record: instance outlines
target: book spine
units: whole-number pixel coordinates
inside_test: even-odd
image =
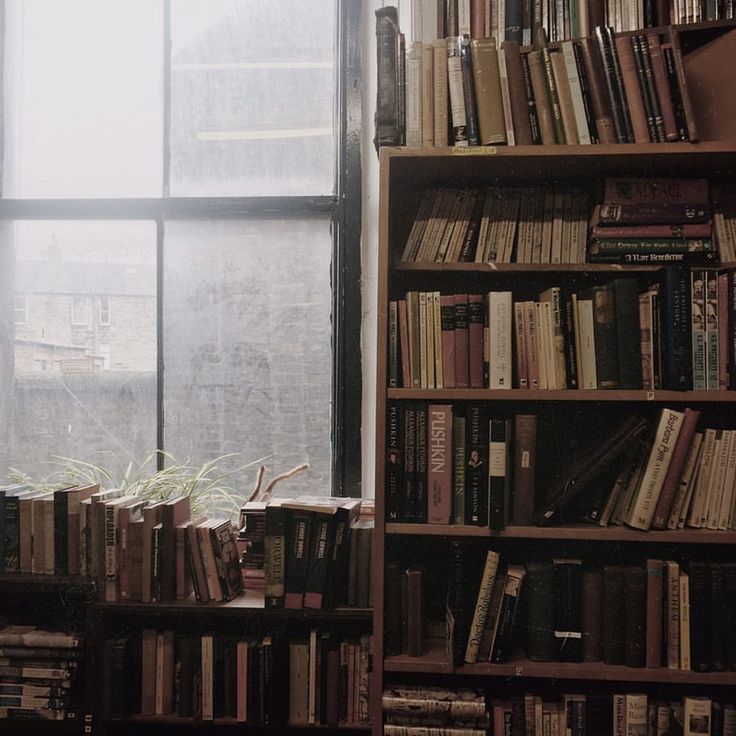
[[[455,355],[455,387],[460,388],[469,388],[469,331],[468,294],[457,294],[454,298],[454,311],[455,327],[454,331]]]
[[[534,516],[534,510],[536,455],[537,415],[516,414],[515,419],[514,442],[514,484],[512,518],[513,524],[521,526],[532,524]]]
[[[453,438],[452,434],[453,424],[451,405],[429,405],[429,436],[428,461],[428,523],[449,524],[452,511],[452,456]]]
[[[401,412],[399,406],[396,402],[391,402],[387,408],[387,444],[385,504],[387,521],[398,521],[401,517],[401,503],[403,487],[403,476],[401,428]]]
[[[583,38],[578,42],[590,90],[591,103],[598,142],[602,144],[616,143],[616,132],[609,101],[606,95],[606,90],[601,59],[593,38]]]
[[[441,38],[433,42],[433,117],[434,127],[433,138],[435,146],[446,146],[448,142],[448,76],[447,49],[445,40]]]
[[[468,352],[469,388],[483,388],[483,329],[485,314],[485,307],[482,295],[478,294],[470,294],[468,298]]]
[[[463,89],[463,74],[459,48],[456,38],[448,38],[446,42],[448,77],[448,83],[450,102],[450,109],[452,129],[452,141],[455,146],[468,146],[467,119],[467,114]]]
[[[488,481],[489,509],[488,513],[490,528],[497,531],[502,531],[506,526],[510,513],[510,475],[509,458],[510,436],[509,424],[506,420],[492,419],[489,426]]]
[[[473,663],[477,661],[482,636],[488,612],[492,589],[498,568],[500,556],[496,551],[488,550],[479,588],[478,595],[469,632],[464,659],[465,663]]]
[[[547,562],[528,564],[525,582],[525,594],[526,628],[525,645],[527,657],[533,661],[553,661],[555,657],[554,618],[554,572],[552,564]]]
[[[622,225],[627,224],[664,224],[673,222],[678,223],[707,223],[710,219],[710,211],[709,207],[697,204],[690,205],[677,203],[669,204],[626,203],[603,203],[600,208],[600,224]]]
[[[489,519],[488,514],[488,427],[482,416],[483,412],[479,405],[471,405],[467,407],[466,420],[465,509],[465,523],[478,526],[488,526]]]
[[[465,523],[465,478],[466,456],[465,448],[466,436],[465,416],[453,416],[453,518],[454,524],[461,525]]]
[[[653,76],[662,117],[662,122],[665,140],[670,142],[679,140],[679,134],[677,129],[668,76],[666,70],[659,38],[655,33],[646,33],[645,36],[649,51]]]
[[[509,41],[505,41],[502,46],[507,70],[509,90],[511,114],[513,125],[514,140],[517,145],[531,145],[533,141],[528,111],[529,107],[525,91],[524,73],[522,67],[522,61],[519,49],[519,44]],[[507,126],[509,122],[507,118],[506,122]]]
[[[512,321],[512,292],[490,292],[488,296],[488,314],[490,338],[490,369],[489,388],[511,389],[512,353],[511,327]]]
[[[266,607],[274,608],[283,606],[284,598],[284,581],[286,565],[286,510],[274,505],[269,505],[266,510],[266,526],[264,538],[265,600]]]

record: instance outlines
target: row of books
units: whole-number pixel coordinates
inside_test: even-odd
[[[731,621],[731,611],[736,595],[736,564],[692,561],[684,565],[672,560],[648,559],[645,565],[607,565],[601,570],[588,570],[578,558],[526,564],[524,618],[521,627],[527,658],[538,661],[600,661],[609,664],[703,672],[733,670],[736,666],[736,642]],[[561,623],[570,624],[570,629],[560,628]]]
[[[622,277],[581,290],[553,285],[532,298],[516,297],[512,291],[492,291],[485,294],[444,294],[438,291],[412,291],[389,303],[388,342],[388,387],[420,388],[565,389],[729,390],[736,386],[734,339],[736,332],[736,269],[667,267],[643,283],[636,277]]]
[[[387,419],[386,496],[386,520],[408,523],[467,524],[502,530],[510,521],[517,525],[590,522],[600,526],[625,525],[641,531],[684,528],[719,530],[736,529],[736,429],[699,426],[700,410],[663,408],[654,424],[635,412],[604,430],[598,429],[593,443],[587,442],[554,459],[554,470],[539,475],[537,415],[517,414],[512,418],[497,416],[479,404],[455,405],[418,402],[389,402]]]
[[[484,190],[469,188],[444,188],[427,190],[422,196],[401,256],[403,262],[435,263],[452,262],[549,264],[592,263],[649,264],[731,262],[736,261],[736,198],[731,187],[715,187],[712,192],[706,179],[608,177],[604,180],[600,203],[590,210],[587,195],[578,189],[566,187],[491,187]]]
[[[371,643],[369,636],[346,640],[334,634],[312,629],[308,639],[285,640],[269,635],[257,638],[242,638],[208,633],[200,636],[178,634],[171,630],[144,629],[137,633],[106,640],[104,650],[104,710],[108,718],[124,719],[134,715],[173,715],[204,721],[226,718],[256,726],[293,725],[351,725],[368,723],[369,674]]]
[[[384,734],[392,736],[511,736],[515,734],[527,734],[531,736],[599,736],[606,733],[615,736],[726,736],[736,729],[736,706],[701,695],[685,695],[679,700],[665,700],[642,693],[619,692],[611,695],[601,694],[566,693],[557,701],[551,701],[538,695],[526,694],[505,699],[476,690],[462,689],[453,690],[432,686],[394,685],[384,689],[382,700],[384,716]]]
[[[82,642],[76,635],[64,632],[43,630],[29,625],[7,625],[0,628],[0,718],[77,721],[79,717],[83,657]]]
[[[567,463],[546,490],[544,502],[536,507],[534,517],[538,524],[558,523],[562,520],[585,521],[603,526],[625,524],[637,530],[691,528],[695,529],[726,530],[736,528],[736,495],[735,491],[736,451],[734,430],[725,428],[698,427],[700,411],[688,408],[681,411],[665,408],[660,413],[656,426],[649,429],[641,416],[632,415],[604,434],[594,446],[583,449]],[[528,516],[531,505],[527,496],[515,499],[515,513],[520,516]]]
[[[244,547],[243,564],[246,583],[253,589],[264,590],[266,607],[305,608],[318,609],[345,606],[369,607],[371,602],[370,589],[370,567],[373,521],[360,515],[362,502],[358,499],[314,496],[304,496],[295,498],[278,498],[265,501],[250,501],[241,508],[240,544]]]
[[[559,48],[550,49],[543,27],[535,28],[532,50],[522,51],[518,40],[507,40],[497,44],[494,37],[472,39],[464,34],[428,43],[408,43],[403,61],[402,37],[390,16],[391,7],[377,11],[378,63],[378,100],[376,120],[376,143],[414,147],[491,145],[648,143],[698,139],[697,125],[679,44],[679,31],[672,26],[663,37],[656,31],[616,34],[610,26],[597,25],[588,37],[560,42]]]
[[[404,262],[549,263],[585,263],[589,208],[586,194],[578,189],[559,187],[500,188],[491,187],[484,190],[443,188],[425,192],[421,200],[402,255]]]
[[[466,34],[474,38],[491,37],[531,44],[532,29],[539,25],[545,28],[550,39],[556,41],[588,35],[590,28],[604,24],[612,26],[618,31],[634,30],[646,27],[667,25],[671,22],[680,24],[734,17],[733,2],[707,3],[703,0],[687,3],[680,0],[667,0],[655,3],[651,0],[637,0],[633,3],[620,0],[546,0],[536,3],[513,0],[414,0],[411,4],[411,40],[429,42],[448,36]]]

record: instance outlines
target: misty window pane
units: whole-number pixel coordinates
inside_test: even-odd
[[[62,221],[5,222],[0,229],[0,305],[15,306],[16,323],[9,334],[3,334],[1,326],[7,315],[0,315],[0,392],[8,409],[0,413],[0,477],[6,480],[8,465],[20,469],[38,480],[55,470],[52,455],[76,458],[111,470],[117,483],[129,462],[140,463],[156,448],[156,376],[157,352],[156,301],[156,228],[153,222]],[[18,321],[21,304],[25,303],[25,321]]]
[[[195,464],[229,453],[239,453],[221,466],[232,469],[254,461],[267,467],[267,479],[308,461],[310,470],[278,485],[277,494],[330,493],[331,313],[330,267],[332,244],[328,219],[278,221],[168,222],[166,227],[164,287],[165,403],[165,447],[179,461],[190,458]],[[257,465],[230,477],[230,485],[244,493],[253,487]]]
[[[171,192],[172,196],[285,195],[311,195],[332,194],[334,187],[334,128],[333,124],[335,7],[332,0],[281,0],[277,2],[249,0],[172,0],[171,129]]]
[[[163,100],[162,96],[163,26],[161,0],[7,0],[5,40],[5,143],[3,187],[4,197],[112,197],[161,196],[162,187]]]

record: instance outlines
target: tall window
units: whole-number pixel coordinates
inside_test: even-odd
[[[11,332],[0,331],[0,467],[0,483],[9,465],[38,477],[54,470],[54,456],[74,457],[119,473],[161,448],[159,466],[174,459],[199,464],[217,457],[230,485],[247,493],[260,463],[273,475],[307,461],[311,468],[282,489],[287,493],[350,492],[339,460],[360,444],[344,417],[360,412],[360,375],[341,381],[345,354],[357,352],[358,328],[343,329],[345,314],[359,302],[358,289],[345,283],[345,259],[357,258],[357,236],[347,237],[341,198],[346,174],[340,167],[344,114],[340,49],[348,44],[341,0],[213,0],[5,0],[3,197],[0,201],[0,308],[13,311]]]

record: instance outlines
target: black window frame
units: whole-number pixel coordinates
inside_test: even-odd
[[[161,197],[135,198],[11,199],[2,197],[0,180],[0,221],[31,220],[140,220],[156,222],[157,322],[157,449],[166,450],[164,392],[166,375],[163,358],[164,243],[166,222],[170,220],[203,219],[243,219],[330,218],[332,234],[332,408],[331,412],[332,494],[338,496],[361,496],[361,430],[362,381],[360,340],[361,328],[361,272],[360,265],[361,211],[361,174],[360,151],[362,107],[361,22],[361,3],[354,0],[335,0],[335,159],[334,194],[320,196],[234,197],[170,197],[171,0],[163,0],[163,184]],[[4,66],[6,22],[5,1],[0,0],[0,58]],[[0,156],[5,148],[5,127],[0,124]],[[0,102],[5,106],[4,79],[0,73]],[[164,456],[159,453],[158,469],[164,466]]]

